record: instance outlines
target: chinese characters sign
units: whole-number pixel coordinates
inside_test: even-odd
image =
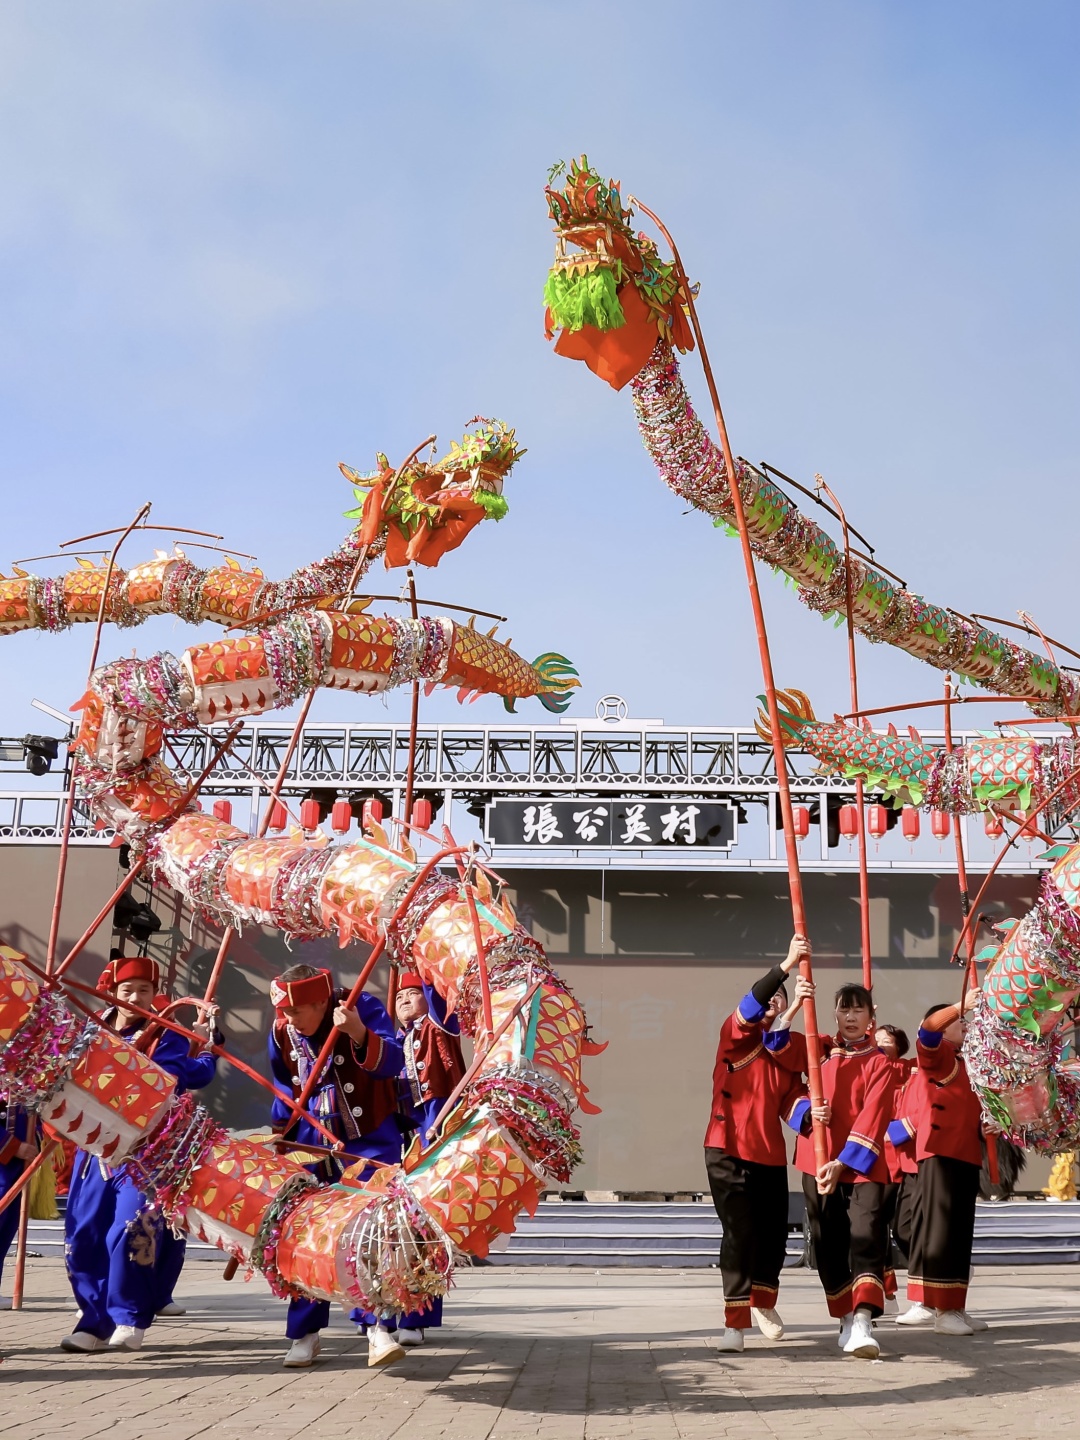
[[[729,851],[736,840],[735,812],[729,802],[694,800],[529,800],[497,799],[487,807],[487,836],[494,845],[515,847],[632,849],[694,846]]]

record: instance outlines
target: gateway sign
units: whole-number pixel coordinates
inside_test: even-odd
[[[521,848],[664,849],[694,847],[729,852],[736,840],[736,814],[730,802],[711,800],[534,800],[496,799],[487,806],[486,836],[494,846]]]

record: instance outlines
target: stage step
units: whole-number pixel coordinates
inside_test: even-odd
[[[489,1257],[493,1264],[524,1266],[579,1266],[585,1268],[707,1268],[717,1264],[722,1229],[709,1203],[587,1202],[543,1202],[534,1217],[522,1215],[506,1250]],[[1059,1203],[1016,1200],[1005,1203],[978,1203],[974,1255],[977,1265],[1080,1264],[1080,1201]],[[63,1221],[30,1221],[27,1247],[39,1255],[63,1256]],[[804,1251],[801,1228],[794,1224],[789,1231],[786,1265],[801,1265]],[[203,1242],[189,1241],[187,1254],[190,1259],[223,1262],[221,1252]]]
[[[541,1204],[534,1217],[522,1216],[505,1252],[490,1256],[494,1264],[553,1266],[703,1268],[716,1265],[723,1230],[710,1204],[548,1202]],[[1005,1265],[1080,1263],[1080,1202],[1053,1203],[1015,1201],[977,1205],[975,1263]],[[801,1265],[804,1251],[801,1229],[792,1226],[788,1238],[786,1265]]]

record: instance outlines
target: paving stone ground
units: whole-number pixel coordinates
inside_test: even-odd
[[[312,1371],[283,1371],[283,1308],[260,1281],[225,1283],[217,1263],[189,1263],[177,1292],[190,1311],[183,1319],[156,1322],[140,1353],[67,1356],[56,1347],[74,1318],[60,1260],[29,1262],[27,1307],[0,1319],[0,1440],[144,1440],[287,1440],[299,1436],[340,1440],[525,1440],[713,1440],[810,1440],[886,1434],[904,1440],[957,1436],[1033,1440],[1080,1412],[1080,1267],[984,1268],[977,1277],[971,1306],[992,1323],[989,1332],[965,1340],[881,1325],[882,1359],[871,1363],[840,1356],[814,1274],[787,1271],[780,1302],[790,1338],[773,1345],[754,1334],[742,1356],[719,1355],[713,1345],[722,1321],[716,1272],[478,1269],[461,1273],[436,1342],[385,1371],[366,1368],[366,1345],[337,1313],[324,1337],[323,1357]]]

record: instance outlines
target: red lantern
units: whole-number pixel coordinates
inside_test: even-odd
[[[839,811],[839,829],[842,836],[849,839],[856,837],[859,833],[859,810],[854,804],[844,804]]]
[[[283,831],[287,825],[288,817],[285,805],[276,800],[271,808],[268,826],[268,831]]]
[[[232,802],[227,799],[218,799],[213,802],[213,816],[224,824],[232,824]]]
[[[308,832],[316,830],[320,823],[320,811],[319,802],[313,798],[307,798],[302,801],[300,807],[300,820],[302,828]]]
[[[792,812],[793,829],[796,837],[801,840],[808,836],[810,825],[810,810],[804,806],[794,806]]]
[[[331,826],[335,833],[342,834],[348,833],[352,823],[352,810],[349,800],[340,796],[334,803],[331,812]]]
[[[1037,832],[1038,816],[1022,814],[1020,818],[1023,822],[1019,830],[1019,837],[1028,843],[1034,843],[1039,837]]]
[[[1002,819],[995,813],[991,811],[987,811],[984,818],[984,822],[985,834],[992,839],[998,839],[1004,834],[1004,825]]]
[[[902,834],[908,841],[916,841],[919,837],[921,828],[919,811],[916,807],[908,805],[903,807],[901,817]]]
[[[411,820],[412,826],[424,830],[430,830],[433,817],[432,803],[429,799],[421,798],[414,802],[412,809]]]
[[[378,798],[366,800],[363,805],[362,818],[363,828],[367,829],[373,824],[381,823],[383,816],[383,804]]]
[[[867,829],[872,837],[879,840],[887,833],[888,825],[886,807],[880,804],[871,804],[867,809]]]
[[[934,836],[940,840],[948,838],[952,831],[951,817],[948,813],[934,809],[931,813],[931,826]]]

